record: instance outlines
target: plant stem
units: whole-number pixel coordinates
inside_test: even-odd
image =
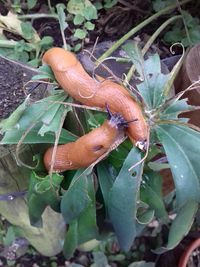
[[[176,15],[178,16],[174,16],[163,23],[154,33],[149,39],[145,45],[142,50],[142,55],[144,56],[152,44],[159,35],[169,24],[178,19],[180,19],[183,17],[180,15]],[[127,74],[126,82],[129,82],[130,81],[135,70],[135,66],[133,64],[132,66]]]
[[[18,15],[18,18],[21,19],[33,19],[48,18],[53,18],[58,19],[58,15],[56,14],[50,14],[42,13],[40,14],[34,14],[22,15]]]
[[[6,48],[10,48],[13,49],[18,43],[17,41],[11,40],[0,40],[0,47]],[[27,45],[33,49],[34,50],[36,50],[36,47],[32,44],[27,43]]]
[[[16,46],[17,42],[18,41],[10,40],[0,40],[0,47],[9,48],[14,48]]]
[[[153,15],[148,18],[139,24],[131,30],[120,39],[111,47],[99,58],[98,59],[96,63],[103,61],[104,59],[108,57],[119,47],[127,40],[133,35],[143,28],[144,27],[156,19],[160,16],[176,8],[177,7],[177,3],[172,5],[171,5],[165,8]],[[184,0],[178,4],[182,5],[185,4],[193,0]]]

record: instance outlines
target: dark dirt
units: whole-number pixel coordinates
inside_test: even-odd
[[[23,64],[15,61],[12,61],[0,56],[0,119],[8,117],[24,100],[26,96],[30,91],[34,90],[35,84],[30,84],[26,89],[25,93],[23,86],[30,80],[32,76],[38,74],[37,69],[34,69],[29,66]],[[41,98],[43,94],[43,88],[41,92],[35,90],[35,98]],[[40,89],[41,90],[41,86]]]

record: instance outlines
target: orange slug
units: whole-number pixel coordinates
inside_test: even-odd
[[[137,145],[140,146],[144,145],[146,142],[148,134],[148,129],[147,124],[142,113],[141,107],[133,99],[126,89],[122,86],[109,80],[102,80],[102,78],[98,81],[89,76],[89,74],[85,71],[83,67],[74,54],[61,48],[51,48],[45,53],[43,57],[43,61],[50,66],[54,74],[57,81],[62,88],[70,95],[76,100],[88,106],[98,107],[106,109],[106,103],[112,112],[119,112],[123,117],[127,121],[132,121],[136,119],[137,121],[133,123],[130,123],[127,129],[127,133],[132,142]]]
[[[71,142],[57,147],[53,171],[62,172],[67,170],[71,170],[83,168],[89,166],[110,149],[117,139],[117,138],[123,134],[123,128],[126,127],[126,123],[120,114],[117,113],[112,115],[110,119],[105,121],[100,127],[95,129],[79,138],[75,142]],[[51,167],[53,148],[52,146],[45,152],[44,157],[44,162],[45,168],[49,171]]]

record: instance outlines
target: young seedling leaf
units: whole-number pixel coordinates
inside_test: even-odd
[[[186,203],[177,211],[177,215],[171,225],[169,234],[168,238],[168,242],[166,246],[167,247],[161,247],[154,251],[155,252],[159,254],[166,252],[168,250],[172,249],[178,245],[179,243],[183,238],[189,231],[191,227],[195,217],[198,207],[198,203],[194,201],[190,201]]]
[[[109,194],[108,205],[108,212],[120,245],[123,250],[128,251],[132,244],[136,235],[136,214],[137,208],[138,192],[141,180],[142,164],[138,165],[134,170],[134,172],[129,172],[128,170],[134,163],[138,162],[141,158],[141,153],[138,149],[134,147],[130,152],[125,160],[123,165],[111,189]]]
[[[64,31],[68,26],[67,21],[66,23],[66,18],[64,10],[65,10],[65,6],[62,4],[57,4],[56,7],[58,15],[59,22],[61,31],[64,32]]]
[[[200,201],[200,166],[199,162],[200,142],[200,133],[186,126],[171,124],[160,124],[155,127],[158,137],[162,144],[166,153],[168,161],[170,165],[173,176],[174,181],[176,190],[176,197],[177,205],[180,209],[186,203],[190,201]]]

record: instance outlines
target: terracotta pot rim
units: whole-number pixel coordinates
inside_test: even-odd
[[[191,257],[193,251],[199,247],[200,247],[200,238],[199,238],[197,239],[196,239],[187,247],[185,251],[182,255],[180,259],[178,267],[187,267],[188,262],[190,257]]]

